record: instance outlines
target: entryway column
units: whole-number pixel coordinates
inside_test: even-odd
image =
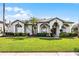
[[[42,24],[37,24],[37,30],[39,34],[41,30],[40,29],[40,25]]]
[[[56,32],[56,37],[59,37],[60,31],[59,27],[57,27]]]

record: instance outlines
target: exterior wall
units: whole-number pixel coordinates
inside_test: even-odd
[[[3,32],[3,23],[0,23],[0,31],[1,29],[0,33]]]
[[[3,23],[0,23],[0,33],[3,32]],[[8,32],[8,28],[9,27],[5,26],[5,32]]]
[[[28,25],[26,28],[26,33],[29,33],[31,36],[32,32],[32,25]]]
[[[73,25],[71,24],[70,23],[68,28],[67,26],[65,32],[70,33],[71,33],[71,30]]]
[[[38,23],[37,25],[37,29],[38,33],[41,33],[41,30],[40,25],[43,23]]]
[[[52,26],[56,21],[59,25],[60,30],[62,25],[63,25],[62,21],[61,21],[57,19],[54,20],[49,23],[50,27],[51,30],[52,28]]]
[[[11,32],[15,33],[15,25],[19,23],[22,27],[22,33],[24,33],[24,24],[18,21],[16,22],[11,25],[11,30],[10,28]]]

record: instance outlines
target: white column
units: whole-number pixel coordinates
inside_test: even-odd
[[[50,29],[52,29],[52,25],[50,25]]]
[[[58,36],[59,38],[60,30],[62,26],[58,26],[60,27],[57,27],[56,34],[57,38]]]
[[[59,31],[60,33],[59,27],[57,27],[56,34],[57,37],[59,37]]]
[[[41,30],[40,29],[40,25],[42,24],[38,24],[37,26],[38,32],[39,34]]]

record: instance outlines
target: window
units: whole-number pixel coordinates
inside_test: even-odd
[[[62,32],[66,32],[66,28],[63,24],[62,28]]]
[[[23,27],[19,24],[16,24],[16,27]]]
[[[20,24],[16,24],[15,27],[15,32],[21,33],[23,30],[21,25]]]

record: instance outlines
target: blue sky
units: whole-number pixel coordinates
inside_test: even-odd
[[[26,19],[31,16],[36,16],[34,17],[41,18],[48,18],[53,17],[51,18],[56,17],[60,17],[58,18],[63,19],[69,21],[73,21],[77,22],[79,18],[79,4],[77,3],[78,4],[74,3],[69,4],[67,3],[9,3],[7,4],[6,2],[6,18],[7,20],[11,20],[14,19],[12,20],[18,19],[22,18],[20,19]],[[0,4],[0,7],[2,7],[2,4]],[[30,16],[28,16],[29,14]]]

